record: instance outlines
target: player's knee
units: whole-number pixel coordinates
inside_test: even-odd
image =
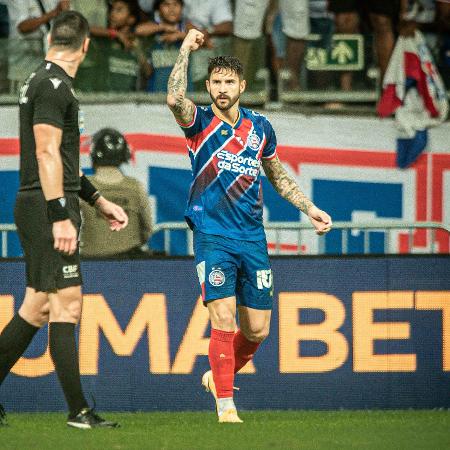
[[[268,337],[269,333],[269,326],[265,326],[257,327],[254,326],[249,329],[245,329],[245,331],[242,327],[241,329],[244,333],[245,337],[249,340],[253,342],[261,343],[263,341]]]
[[[235,318],[233,314],[231,312],[227,311],[220,311],[222,312],[218,312],[215,318],[216,325],[219,329],[229,331],[233,331],[235,328]]]
[[[77,323],[79,320],[81,316],[81,302],[79,301],[73,301],[68,304],[66,309],[66,313],[68,317],[68,321]]]
[[[73,300],[75,301],[68,302],[62,306],[56,311],[52,313],[52,320],[56,321],[65,322],[76,323],[79,321],[81,314],[81,302],[77,300]]]
[[[19,310],[19,315],[27,322],[31,325],[35,327],[41,328],[43,326],[48,322],[49,318],[49,306],[47,302],[43,307],[39,308],[30,307],[26,305],[22,305],[22,306]]]
[[[48,323],[49,319],[49,304],[47,303],[41,308],[38,314],[38,320],[40,325],[39,326],[41,327]]]

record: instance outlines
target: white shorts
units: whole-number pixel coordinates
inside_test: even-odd
[[[270,0],[236,0],[234,24],[234,35],[243,39],[256,39],[262,36],[264,16]],[[309,4],[308,0],[280,0],[280,9],[282,17],[283,27],[283,32],[289,37],[295,39],[303,39],[310,33],[309,16]]]

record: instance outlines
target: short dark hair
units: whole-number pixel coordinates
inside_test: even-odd
[[[51,46],[61,47],[73,50],[78,50],[82,45],[85,39],[89,34],[89,24],[85,17],[79,12],[69,10],[71,11],[64,11],[54,19],[51,30]]]
[[[154,11],[158,11],[161,5],[165,0],[156,0],[153,7]],[[180,5],[183,6],[184,6],[184,4],[183,0],[177,0]]]
[[[210,77],[211,73],[217,69],[224,69],[234,71],[241,79],[243,74],[243,65],[237,57],[231,56],[217,56],[215,57],[209,58],[208,65],[208,77]]]
[[[119,2],[123,3],[127,6],[129,13],[129,15],[133,17],[137,20],[139,17],[139,7],[137,3],[137,2],[130,0],[110,0],[110,5],[112,5],[115,3]]]

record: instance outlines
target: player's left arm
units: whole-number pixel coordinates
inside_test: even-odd
[[[331,217],[325,212],[316,207],[310,199],[302,192],[294,179],[289,175],[277,156],[272,159],[263,159],[262,162],[265,174],[278,193],[297,208],[308,216],[317,234],[321,235],[330,231],[332,224]]]
[[[80,170],[79,174],[80,174],[81,189],[79,193],[79,196],[88,203],[98,209],[104,219],[108,221],[112,231],[119,231],[125,228],[128,224],[128,217],[124,210],[118,205],[108,200],[104,197],[101,194]]]

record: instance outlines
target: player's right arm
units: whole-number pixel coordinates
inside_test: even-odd
[[[186,36],[180,49],[179,54],[168,81],[167,104],[177,120],[181,124],[188,124],[193,120],[195,112],[195,106],[193,102],[186,98],[187,82],[188,61],[190,53],[200,48],[203,43],[204,39],[203,33],[195,29],[191,29]]]
[[[60,148],[62,136],[62,130],[52,125],[43,123],[33,125],[33,129],[36,146],[36,155],[38,164],[39,176],[41,185],[46,201],[55,202],[64,197],[63,180],[63,166],[60,152]],[[77,245],[77,231],[69,218],[53,222],[52,229],[54,241],[54,248],[59,251],[70,254],[75,252]]]
[[[63,165],[60,150],[64,125],[64,121],[70,100],[70,92],[64,82],[55,77],[40,82],[36,88],[33,100],[33,131],[35,142],[40,183],[47,203],[47,213],[52,226],[52,232],[54,240],[54,248],[59,251],[70,254],[74,253],[77,247],[77,232],[69,217],[68,211],[65,207],[63,176]]]

